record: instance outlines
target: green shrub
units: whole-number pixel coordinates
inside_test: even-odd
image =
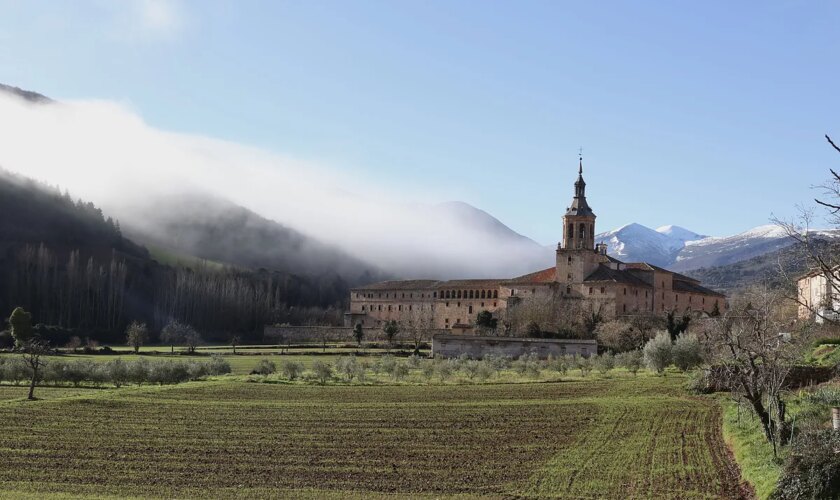
[[[480,362],[476,360],[466,360],[460,364],[460,368],[462,372],[466,375],[469,380],[473,380],[479,372]]]
[[[648,341],[644,348],[644,360],[649,369],[658,374],[663,374],[665,369],[671,364],[672,356],[672,344],[669,332],[659,332],[654,338]]]
[[[575,356],[574,361],[575,367],[581,371],[581,376],[585,377],[591,372],[593,365],[592,359],[589,357],[579,356]]]
[[[107,372],[109,380],[118,388],[130,381],[130,374],[128,365],[121,359],[119,358],[109,361],[105,364],[105,371]]]
[[[608,372],[612,370],[615,366],[615,357],[610,353],[603,353],[603,354],[593,357],[593,364],[595,368],[602,376],[606,376]]]
[[[354,378],[363,381],[365,377],[365,369],[358,362],[355,356],[349,355],[351,356],[341,356],[336,362],[336,369],[348,382],[353,380]]]
[[[388,355],[381,356],[377,362],[374,365],[373,369],[375,373],[379,373],[390,374],[392,371],[396,363],[396,360],[393,355],[387,354]]]
[[[284,378],[288,379],[293,381],[300,377],[303,372],[303,365],[298,362],[285,360],[281,361],[280,370]]]
[[[534,378],[538,377],[542,368],[542,364],[537,354],[536,353],[522,354],[519,358],[512,363],[512,368],[520,375],[526,376]]]
[[[497,372],[501,371],[510,367],[511,363],[511,358],[502,356],[491,354],[486,355],[482,361],[493,370]]]
[[[637,373],[644,365],[643,354],[641,349],[637,349],[632,351],[628,351],[621,353],[616,357],[616,361],[619,366],[624,368],[635,376]]]
[[[213,354],[208,364],[207,369],[209,375],[217,376],[231,373],[232,370],[230,364],[226,359],[219,355]]]
[[[130,382],[139,385],[148,382],[149,367],[150,363],[145,359],[140,359],[128,364],[128,378]]]
[[[423,376],[426,380],[430,380],[433,376],[435,372],[436,367],[434,362],[429,361],[421,364],[421,372]]]
[[[790,453],[786,460],[782,474],[772,498],[777,499],[802,498],[817,499],[833,499],[840,498],[840,432],[829,430],[804,433],[795,440]]]
[[[816,348],[822,345],[840,345],[840,337],[832,337],[830,338],[822,338],[818,339],[813,342],[813,346]]]
[[[443,360],[436,363],[436,372],[439,378],[442,382],[450,378],[454,370],[453,364],[455,364],[450,360]]]
[[[323,385],[332,378],[333,374],[333,367],[328,363],[321,361],[316,361],[312,363],[311,370],[315,378],[319,383]]]
[[[696,335],[692,333],[683,333],[677,337],[672,346],[671,354],[673,363],[682,371],[686,372],[701,365],[704,361],[701,345]]]
[[[395,363],[391,369],[389,373],[394,380],[402,380],[408,376],[410,370],[406,363]]]
[[[261,359],[256,366],[251,372],[251,374],[264,375],[268,375],[272,374],[276,372],[276,367],[275,363],[267,359]]]

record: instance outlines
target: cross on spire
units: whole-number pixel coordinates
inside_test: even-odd
[[[582,154],[583,148],[581,147],[579,147],[579,174],[582,174]]]

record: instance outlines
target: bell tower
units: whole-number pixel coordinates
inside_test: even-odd
[[[579,174],[574,186],[574,197],[571,204],[563,217],[563,237],[557,248],[556,257],[556,281],[566,285],[561,287],[561,293],[567,296],[580,294],[582,289],[578,288],[589,274],[597,268],[603,257],[596,252],[595,237],[595,221],[596,217],[586,200],[585,193],[586,184],[582,175],[582,155],[579,161]]]
[[[574,185],[575,193],[572,203],[563,217],[563,233],[562,248],[580,250],[595,250],[595,221],[596,217],[586,200],[585,193],[586,184],[582,176],[582,155],[579,162],[579,176]]]

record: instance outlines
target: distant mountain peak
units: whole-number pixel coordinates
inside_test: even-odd
[[[775,251],[793,243],[784,229],[774,224],[765,224],[731,236],[706,236],[675,225],[665,225],[654,230],[637,223],[630,223],[613,230],[597,235],[595,240],[601,240],[608,244],[608,252],[615,257],[627,261],[643,261],[662,266],[680,272],[706,267],[730,264]],[[822,230],[812,232],[823,238],[840,238],[840,231]]]

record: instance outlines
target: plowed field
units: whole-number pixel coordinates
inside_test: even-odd
[[[403,495],[440,497],[452,494],[576,498],[738,498],[738,478],[726,456],[720,433],[720,411],[712,401],[684,396],[679,378],[622,378],[581,382],[494,385],[359,387],[256,384],[236,381],[197,382],[173,387],[108,390],[34,402],[10,401],[0,404],[0,487],[6,496],[89,495],[246,498]]]

